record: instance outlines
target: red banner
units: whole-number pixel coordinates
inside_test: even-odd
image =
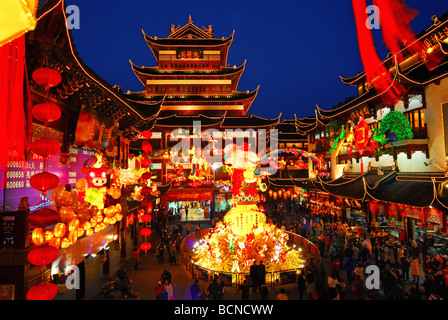
[[[190,190],[189,190],[186,190],[182,191],[171,191],[167,192],[167,194],[162,197],[162,201],[211,201],[213,198],[213,191]]]

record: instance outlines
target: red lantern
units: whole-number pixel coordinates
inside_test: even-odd
[[[51,173],[45,171],[31,176],[30,181],[30,185],[35,189],[40,191],[45,195],[48,190],[51,190],[55,188],[59,185],[59,177]]]
[[[142,136],[148,139],[152,137],[152,132],[145,130],[147,131],[143,131],[142,134]]]
[[[147,222],[151,222],[152,218],[152,216],[148,214],[145,214],[141,216],[141,220],[146,223]]]
[[[148,200],[144,200],[143,202],[142,200],[141,206],[145,208],[147,208],[151,206],[152,206],[152,202]]]
[[[58,286],[56,284],[44,282],[34,286],[29,289],[26,296],[26,300],[52,300],[57,294],[58,290]]]
[[[54,224],[60,220],[59,214],[57,211],[44,207],[30,213],[28,218],[31,225],[38,227],[46,227]]]
[[[152,160],[150,159],[144,158],[143,160],[142,158],[141,165],[144,169],[145,168],[149,167],[152,163]]]
[[[48,102],[44,103],[38,104],[34,106],[32,111],[34,118],[35,118],[40,121],[45,123],[54,121],[58,120],[61,116],[61,111],[59,107],[55,104],[53,103]]]
[[[143,242],[140,246],[141,250],[145,251],[145,252],[149,250],[151,248],[151,244],[148,242]]]
[[[47,158],[52,155],[54,155],[60,152],[60,147],[57,141],[47,138],[42,138],[37,140],[36,140],[31,143],[31,151],[36,154],[42,157]]]
[[[147,237],[145,236],[150,236],[152,232],[150,228],[142,228],[140,232],[142,236]]]
[[[152,151],[152,147],[149,141],[143,141],[142,144],[142,150],[146,152],[148,152]]]
[[[147,180],[151,179],[152,176],[150,172],[144,172],[141,176],[141,178]]]
[[[150,193],[152,192],[152,188],[147,186],[143,186],[140,192],[141,194],[145,196]]]
[[[41,246],[33,249],[29,252],[27,256],[30,263],[37,266],[43,266],[47,265],[51,263],[58,258],[59,254],[58,250],[54,247],[50,246]]]
[[[34,71],[32,75],[33,80],[38,84],[42,86],[49,87],[53,87],[59,84],[62,80],[61,74],[55,70],[50,68],[39,68]]]

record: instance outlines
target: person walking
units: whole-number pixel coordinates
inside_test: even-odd
[[[194,300],[200,300],[201,291],[199,285],[199,281],[200,280],[196,279],[193,284],[190,288],[191,299]]]
[[[164,286],[167,293],[167,300],[174,300],[173,286],[172,286],[171,282],[168,282],[168,280],[165,280]]]
[[[252,285],[252,290],[254,293],[256,292],[259,285],[258,272],[258,261],[255,261],[250,267],[249,271],[251,283]]]
[[[140,248],[136,247],[135,247],[133,252],[134,264],[134,270],[136,271],[138,270],[138,266],[140,262]]]
[[[174,265],[177,266],[176,261],[176,256],[177,252],[176,250],[176,246],[174,242],[173,241],[169,247],[170,259],[170,265]]]
[[[409,260],[407,256],[403,255],[401,258],[401,262],[400,267],[402,271],[402,277],[404,281],[409,281],[409,271],[410,265],[411,265]]]
[[[303,300],[303,296],[307,288],[307,282],[303,271],[302,271],[299,276],[297,280],[298,287],[298,291],[299,293],[298,298],[299,300]]]
[[[281,288],[279,293],[277,294],[276,299],[277,300],[289,300],[289,299],[284,288]]]
[[[166,293],[165,288],[162,282],[162,279],[159,279],[159,280],[155,287],[154,287],[156,294],[156,300],[166,300]]]
[[[161,264],[165,263],[164,262],[164,255],[165,247],[162,241],[158,246],[157,248],[156,255],[158,259],[158,263]]]
[[[413,257],[411,264],[411,273],[413,277],[413,281],[416,283],[420,282],[419,281],[419,262],[417,258],[415,257]]]
[[[220,286],[219,285],[216,278],[214,278],[212,282],[209,286],[207,290],[211,298],[211,300],[218,300]]]
[[[241,284],[239,288],[241,291],[241,299],[244,300],[249,300],[250,287],[247,281],[248,280],[244,280],[242,286]]]

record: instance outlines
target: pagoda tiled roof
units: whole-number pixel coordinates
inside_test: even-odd
[[[169,94],[161,95],[153,95],[147,98],[144,91],[134,92],[127,93],[128,99],[133,101],[150,102],[159,100],[161,96],[165,96],[165,102],[210,102],[214,103],[224,101],[224,102],[235,101],[240,101],[247,100],[256,96],[259,89],[259,85],[256,89],[250,92],[248,91],[243,92],[241,91],[235,91],[228,95],[215,95],[211,94],[207,95],[195,95],[191,94],[179,95],[177,94],[173,95]]]
[[[165,117],[161,117],[157,118],[156,122],[156,126],[167,127],[192,127],[195,121],[200,121],[201,127],[208,126],[218,126],[223,123],[226,114],[225,112],[222,116],[218,117],[211,117],[203,115],[191,116],[180,116],[175,114]]]
[[[184,38],[165,38],[149,37],[142,29],[143,35],[144,33],[145,41],[151,46],[155,45],[158,46],[163,46],[170,47],[174,46],[189,47],[214,47],[218,46],[229,45],[233,40],[234,32],[229,37],[220,39],[212,38],[190,38],[192,39]]]
[[[194,121],[200,121],[202,127],[207,126],[214,126],[225,129],[226,128],[258,128],[263,127],[263,128],[275,126],[278,122],[281,115],[274,119],[269,119],[251,115],[237,117],[235,116],[227,116],[226,112],[221,116],[215,117],[207,116],[202,114],[194,116],[182,116],[175,114],[165,117],[158,117],[155,125],[161,127],[193,127]]]
[[[273,119],[269,119],[253,115],[239,116],[226,116],[223,123],[222,123],[221,127],[226,128],[226,127],[231,128],[248,128],[267,127],[274,126],[278,124],[281,116],[281,112],[278,117]]]
[[[138,73],[142,75],[155,76],[165,76],[178,75],[188,77],[192,76],[207,77],[222,76],[236,74],[236,73],[244,71],[246,62],[245,60],[242,65],[238,67],[224,67],[220,70],[215,71],[211,70],[210,71],[202,70],[191,70],[183,71],[179,70],[171,71],[160,71],[158,67],[155,66],[151,67],[147,67],[145,66],[139,67],[130,61],[132,69],[133,69],[134,73]]]
[[[310,132],[320,127],[321,126],[325,126],[329,123],[331,119],[330,118],[322,117],[319,115],[317,111],[315,111],[316,115],[315,117],[309,117],[303,118],[301,119],[296,117],[295,125],[297,133],[305,135]]]

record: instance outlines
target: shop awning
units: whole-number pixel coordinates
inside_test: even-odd
[[[170,202],[171,201],[209,201],[213,200],[213,191],[209,190],[199,190],[183,189],[185,190],[173,191],[169,191],[163,196],[162,197],[162,201]]]

